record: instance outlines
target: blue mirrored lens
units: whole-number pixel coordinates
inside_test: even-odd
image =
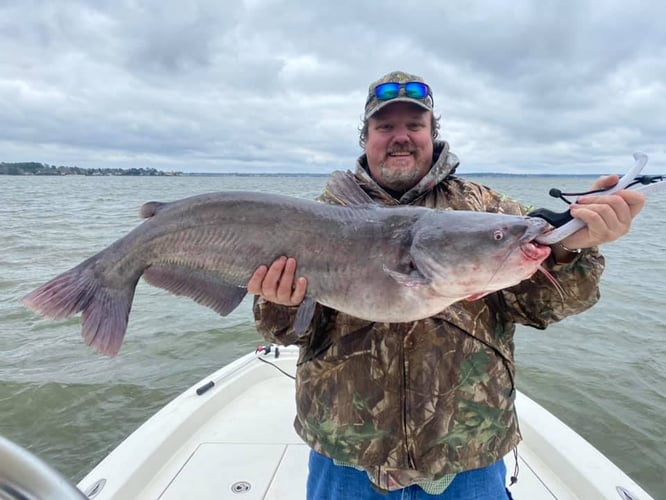
[[[375,87],[375,95],[378,100],[386,100],[395,98],[399,95],[400,87],[399,83],[388,82],[379,85]]]
[[[409,82],[404,85],[405,90],[405,94],[409,97],[419,99],[425,99],[428,94],[428,88],[426,84],[419,82]]]
[[[429,88],[425,83],[417,82],[408,82],[403,84],[392,82],[386,82],[375,87],[375,95],[378,100],[387,100],[397,98],[400,94],[400,89],[404,88],[404,95],[411,98],[418,99],[425,99],[429,94]]]

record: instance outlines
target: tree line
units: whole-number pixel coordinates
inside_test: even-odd
[[[58,166],[35,162],[30,162],[8,163],[2,162],[0,165],[0,175],[75,175],[98,176],[153,176],[176,175],[182,175],[182,172],[165,172],[152,168],[131,168],[127,169],[115,168],[82,168],[74,166]]]

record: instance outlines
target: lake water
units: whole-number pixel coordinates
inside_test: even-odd
[[[79,319],[46,320],[23,308],[20,298],[48,279],[87,258],[137,226],[140,204],[150,200],[171,200],[205,192],[221,190],[273,191],[312,199],[321,192],[326,177],[0,177],[0,434],[33,451],[75,482],[147,418],[183,390],[226,363],[253,349],[263,341],[254,330],[249,299],[225,319],[185,298],[177,298],[141,282],[137,290],[126,339],[119,355],[112,359],[97,354],[81,341]],[[541,331],[520,327],[516,340],[519,389],[546,407],[592,443],[657,498],[666,498],[663,475],[666,462],[666,284],[666,193],[655,194],[627,237],[604,247],[608,265],[602,281],[602,299],[593,309]],[[592,179],[569,177],[518,177],[494,176],[475,179],[528,203],[560,210],[564,208],[547,196],[548,188],[583,189]]]

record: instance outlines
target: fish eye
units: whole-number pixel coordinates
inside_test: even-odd
[[[498,229],[493,232],[493,239],[496,241],[501,241],[504,237],[504,235],[503,231]]]

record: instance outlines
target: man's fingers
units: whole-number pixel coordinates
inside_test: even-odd
[[[583,221],[586,225],[585,232],[587,236],[586,240],[583,246],[594,246],[611,240],[611,230],[608,222],[605,217],[611,217],[608,213],[603,213],[607,207],[599,205],[579,205],[571,209],[572,216]]]
[[[633,220],[643,208],[646,202],[646,196],[640,192],[631,190],[624,190],[612,195],[588,196],[580,198],[572,207],[572,213],[579,208],[586,208],[598,211],[611,228],[615,219],[622,224],[629,226]]]
[[[277,297],[279,302],[285,304],[292,304],[292,296],[296,266],[296,261],[292,257],[285,260],[282,272],[277,285]]]
[[[603,195],[599,196],[584,197],[577,201],[572,212],[572,216],[577,208],[587,208],[585,209],[596,211],[609,228],[614,228],[618,223],[629,225],[632,219],[631,209],[622,196],[618,195]]]
[[[571,214],[587,224],[586,230],[573,239],[583,248],[613,241],[628,233],[634,218],[642,209],[645,204],[645,197],[642,193],[629,190],[624,190],[612,195],[586,196],[581,198],[571,206]]]
[[[632,219],[643,209],[646,203],[647,198],[644,194],[638,191],[630,190],[624,190],[618,193],[622,197],[629,207]]]
[[[248,293],[256,295],[261,295],[262,291],[262,283],[268,271],[268,266],[263,265],[258,268],[251,277],[247,284]]]
[[[305,277],[301,277],[296,280],[296,284],[293,292],[291,298],[292,304],[300,304],[304,299],[307,288],[307,281]]]
[[[261,294],[268,300],[275,301],[277,298],[277,289],[280,282],[286,261],[286,257],[280,257],[274,261],[268,269],[268,270],[262,284]]]
[[[594,198],[602,199],[606,196],[618,196],[622,197],[629,207],[632,219],[641,211],[645,204],[646,198],[644,194],[639,191],[628,189],[624,189],[624,190],[617,192],[612,195],[586,196],[581,197],[577,202],[582,204],[589,203],[599,203],[599,201]],[[609,189],[616,185],[619,180],[619,176],[615,174],[598,178],[592,185],[591,190],[604,189]]]
[[[260,295],[267,301],[283,305],[298,305],[303,301],[307,288],[307,282],[305,278],[295,279],[297,263],[295,259],[282,256],[277,259],[268,267],[264,265],[260,266],[253,274],[249,280],[247,286],[248,292],[256,295]]]

